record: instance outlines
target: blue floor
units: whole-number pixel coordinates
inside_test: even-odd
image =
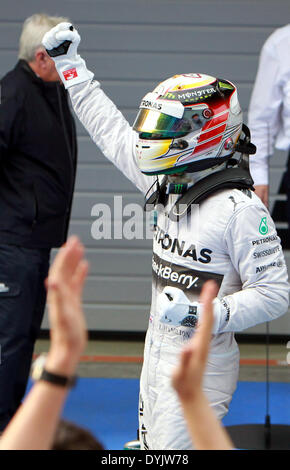
[[[266,384],[263,382],[240,382],[231,402],[228,415],[224,418],[223,423],[226,425],[247,424],[259,423],[263,424],[265,420],[266,398]],[[270,382],[270,404],[269,408],[272,424],[290,424],[290,383]]]
[[[83,378],[78,381],[77,387],[71,391],[64,410],[63,417],[84,426],[92,431],[103,444],[106,449],[117,450],[123,448],[124,443],[130,440],[136,439],[138,424],[138,418],[137,414],[138,408],[139,379],[111,379],[89,378]]]
[[[122,449],[124,443],[129,440],[135,439],[138,425],[137,415],[139,381],[135,379],[115,379],[83,378],[78,381],[77,386],[70,393],[63,412],[63,417],[89,429],[95,434],[107,449]],[[233,398],[228,415],[223,420],[225,425],[252,423],[264,423],[265,413],[265,383],[257,382],[240,382]],[[290,424],[290,383],[272,383],[270,385],[270,412],[272,424]]]

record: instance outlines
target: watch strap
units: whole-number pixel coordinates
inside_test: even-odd
[[[75,385],[77,381],[77,377],[75,376],[69,377],[58,374],[53,373],[48,371],[44,368],[39,379],[39,380],[46,381],[55,385],[57,385],[63,387],[67,387],[71,388]]]

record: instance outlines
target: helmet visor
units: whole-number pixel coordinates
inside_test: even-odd
[[[147,109],[140,109],[133,126],[134,130],[138,132],[140,138],[149,139],[170,139],[182,137],[191,132],[200,131],[207,120],[204,116],[204,109],[191,109],[185,110],[183,118],[178,118],[160,112],[155,110]]]

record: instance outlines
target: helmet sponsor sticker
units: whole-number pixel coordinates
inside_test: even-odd
[[[205,100],[210,97],[214,94],[216,93],[216,89],[214,87],[210,86],[211,87],[206,86],[198,90],[193,89],[184,91],[185,90],[175,91],[167,91],[163,97],[164,99],[169,100],[177,100],[182,102],[183,103],[195,103],[202,100]]]
[[[175,101],[169,101],[159,98],[156,93],[150,93],[146,94],[142,100],[140,105],[140,109],[148,109],[153,111],[157,111],[180,119],[183,117],[184,112],[184,108],[181,102],[177,100]]]

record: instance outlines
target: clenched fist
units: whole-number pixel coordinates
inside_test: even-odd
[[[71,23],[63,22],[54,27],[43,36],[42,43],[43,45],[55,63],[56,68],[63,83],[66,88],[70,87],[88,80],[92,80],[93,76],[92,72],[87,70],[85,62],[77,52],[77,49],[81,39],[78,32]]]

